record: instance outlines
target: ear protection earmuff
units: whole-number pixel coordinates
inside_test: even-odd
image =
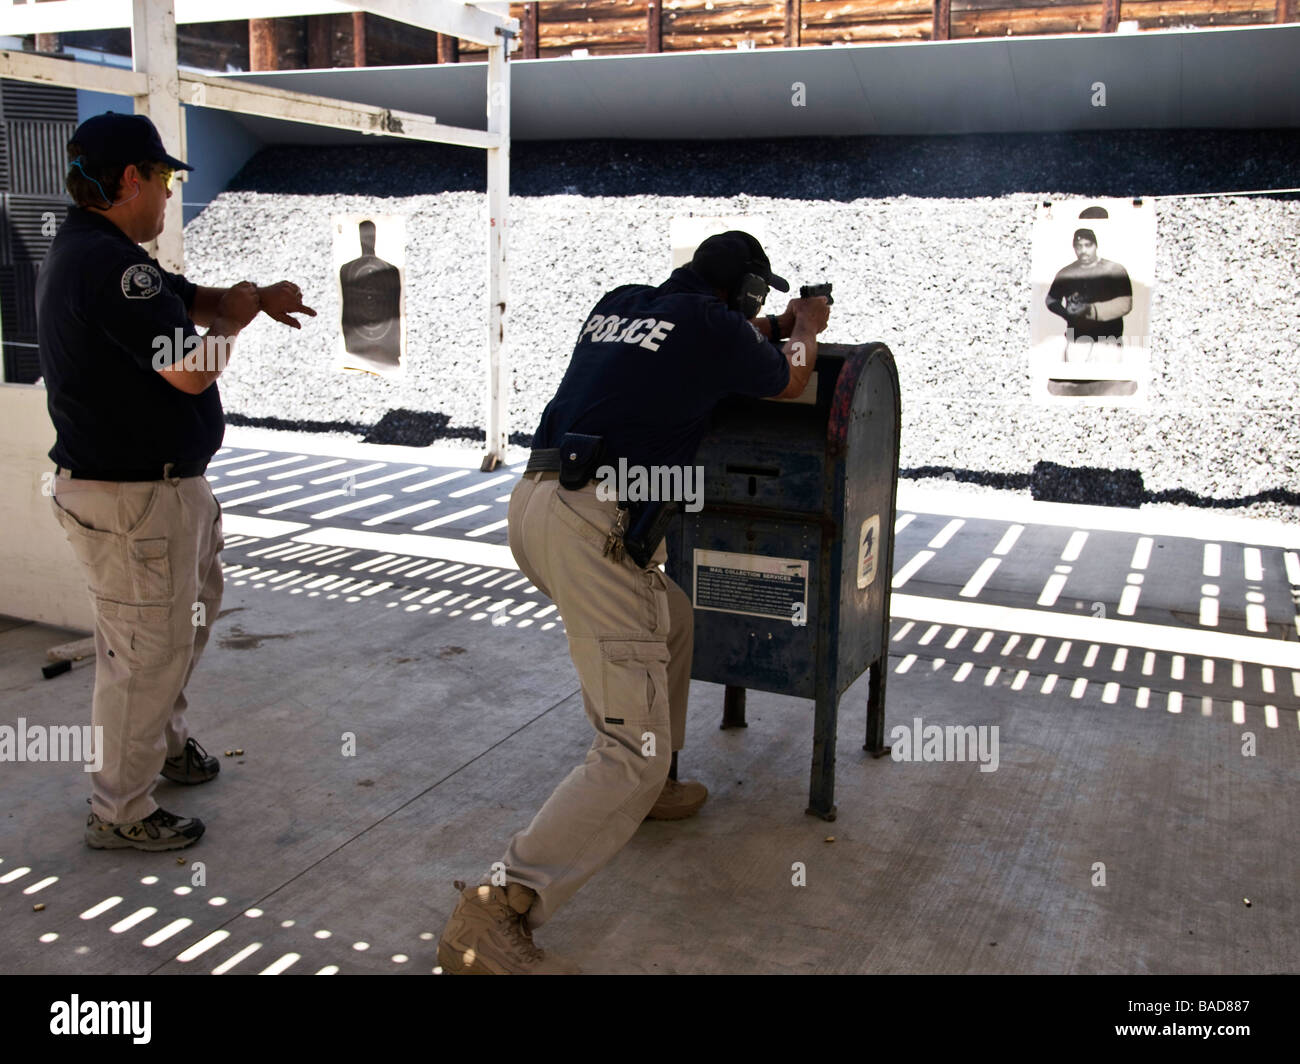
[[[730,306],[741,313],[748,319],[755,317],[763,305],[770,290],[768,283],[763,277],[753,273],[746,273],[742,277],[730,300]]]

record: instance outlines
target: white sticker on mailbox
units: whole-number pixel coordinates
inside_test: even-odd
[[[694,553],[694,608],[778,619],[788,622],[797,614],[807,617],[809,562],[805,560],[697,549]]]
[[[880,524],[879,513],[863,521],[861,528],[858,553],[857,588],[862,589],[869,587],[875,579],[879,552]]]

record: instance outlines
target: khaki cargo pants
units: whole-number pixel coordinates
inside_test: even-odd
[[[220,508],[205,476],[138,482],[123,482],[70,479],[62,470],[54,483],[53,510],[84,570],[94,609],[96,664],[91,724],[103,727],[103,768],[92,775],[92,811],[110,823],[134,822],[148,816],[158,807],[152,795],[165,758],[182,754],[187,738],[185,688],[216,619],[222,595]]]
[[[687,595],[657,567],[667,556],[663,543],[644,571],[625,558],[616,564],[601,554],[616,513],[616,502],[599,500],[594,483],[576,492],[560,488],[556,473],[524,474],[512,493],[508,511],[509,546],[523,573],[555,603],[566,627],[570,654],[579,675],[585,711],[596,734],[585,760],[562,781],[525,830],[512,838],[504,858],[507,879],[529,886],[540,895],[527,915],[530,928],[540,926],[625,845],[656,801],[668,776],[672,753],[683,746],[693,644],[693,610]]]

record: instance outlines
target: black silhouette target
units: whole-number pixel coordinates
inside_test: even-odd
[[[376,255],[376,223],[366,218],[357,225],[361,255],[343,264],[339,271],[342,312],[342,334],[344,350],[350,361],[379,368],[396,369],[400,367],[402,356],[402,282],[400,268]]]

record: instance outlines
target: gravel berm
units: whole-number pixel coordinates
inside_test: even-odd
[[[1218,508],[1300,522],[1300,292],[1300,196],[1294,193],[1223,195],[1300,187],[1300,131],[1177,131],[723,142],[518,142],[512,150],[508,317],[512,441],[526,443],[565,369],[579,325],[602,292],[621,283],[660,283],[669,272],[669,220],[683,214],[762,217],[774,268],[796,284],[832,280],[836,303],[827,341],[888,343],[898,362],[903,393],[902,475],[1067,501],[1129,506],[1152,502]],[[296,280],[320,315],[297,334],[263,319],[245,333],[221,386],[230,421],[320,431],[418,447],[440,438],[472,446],[483,439],[486,211],[484,154],[454,147],[378,145],[352,148],[268,147],[187,226],[187,275],[202,284]],[[1029,401],[1028,345],[1030,240],[1035,205],[1043,199],[1137,195],[1156,200],[1157,259],[1151,323],[1152,380],[1149,409],[1047,408]],[[331,217],[348,213],[399,213],[406,221],[407,375],[394,381],[332,370],[339,309],[331,249]]]

